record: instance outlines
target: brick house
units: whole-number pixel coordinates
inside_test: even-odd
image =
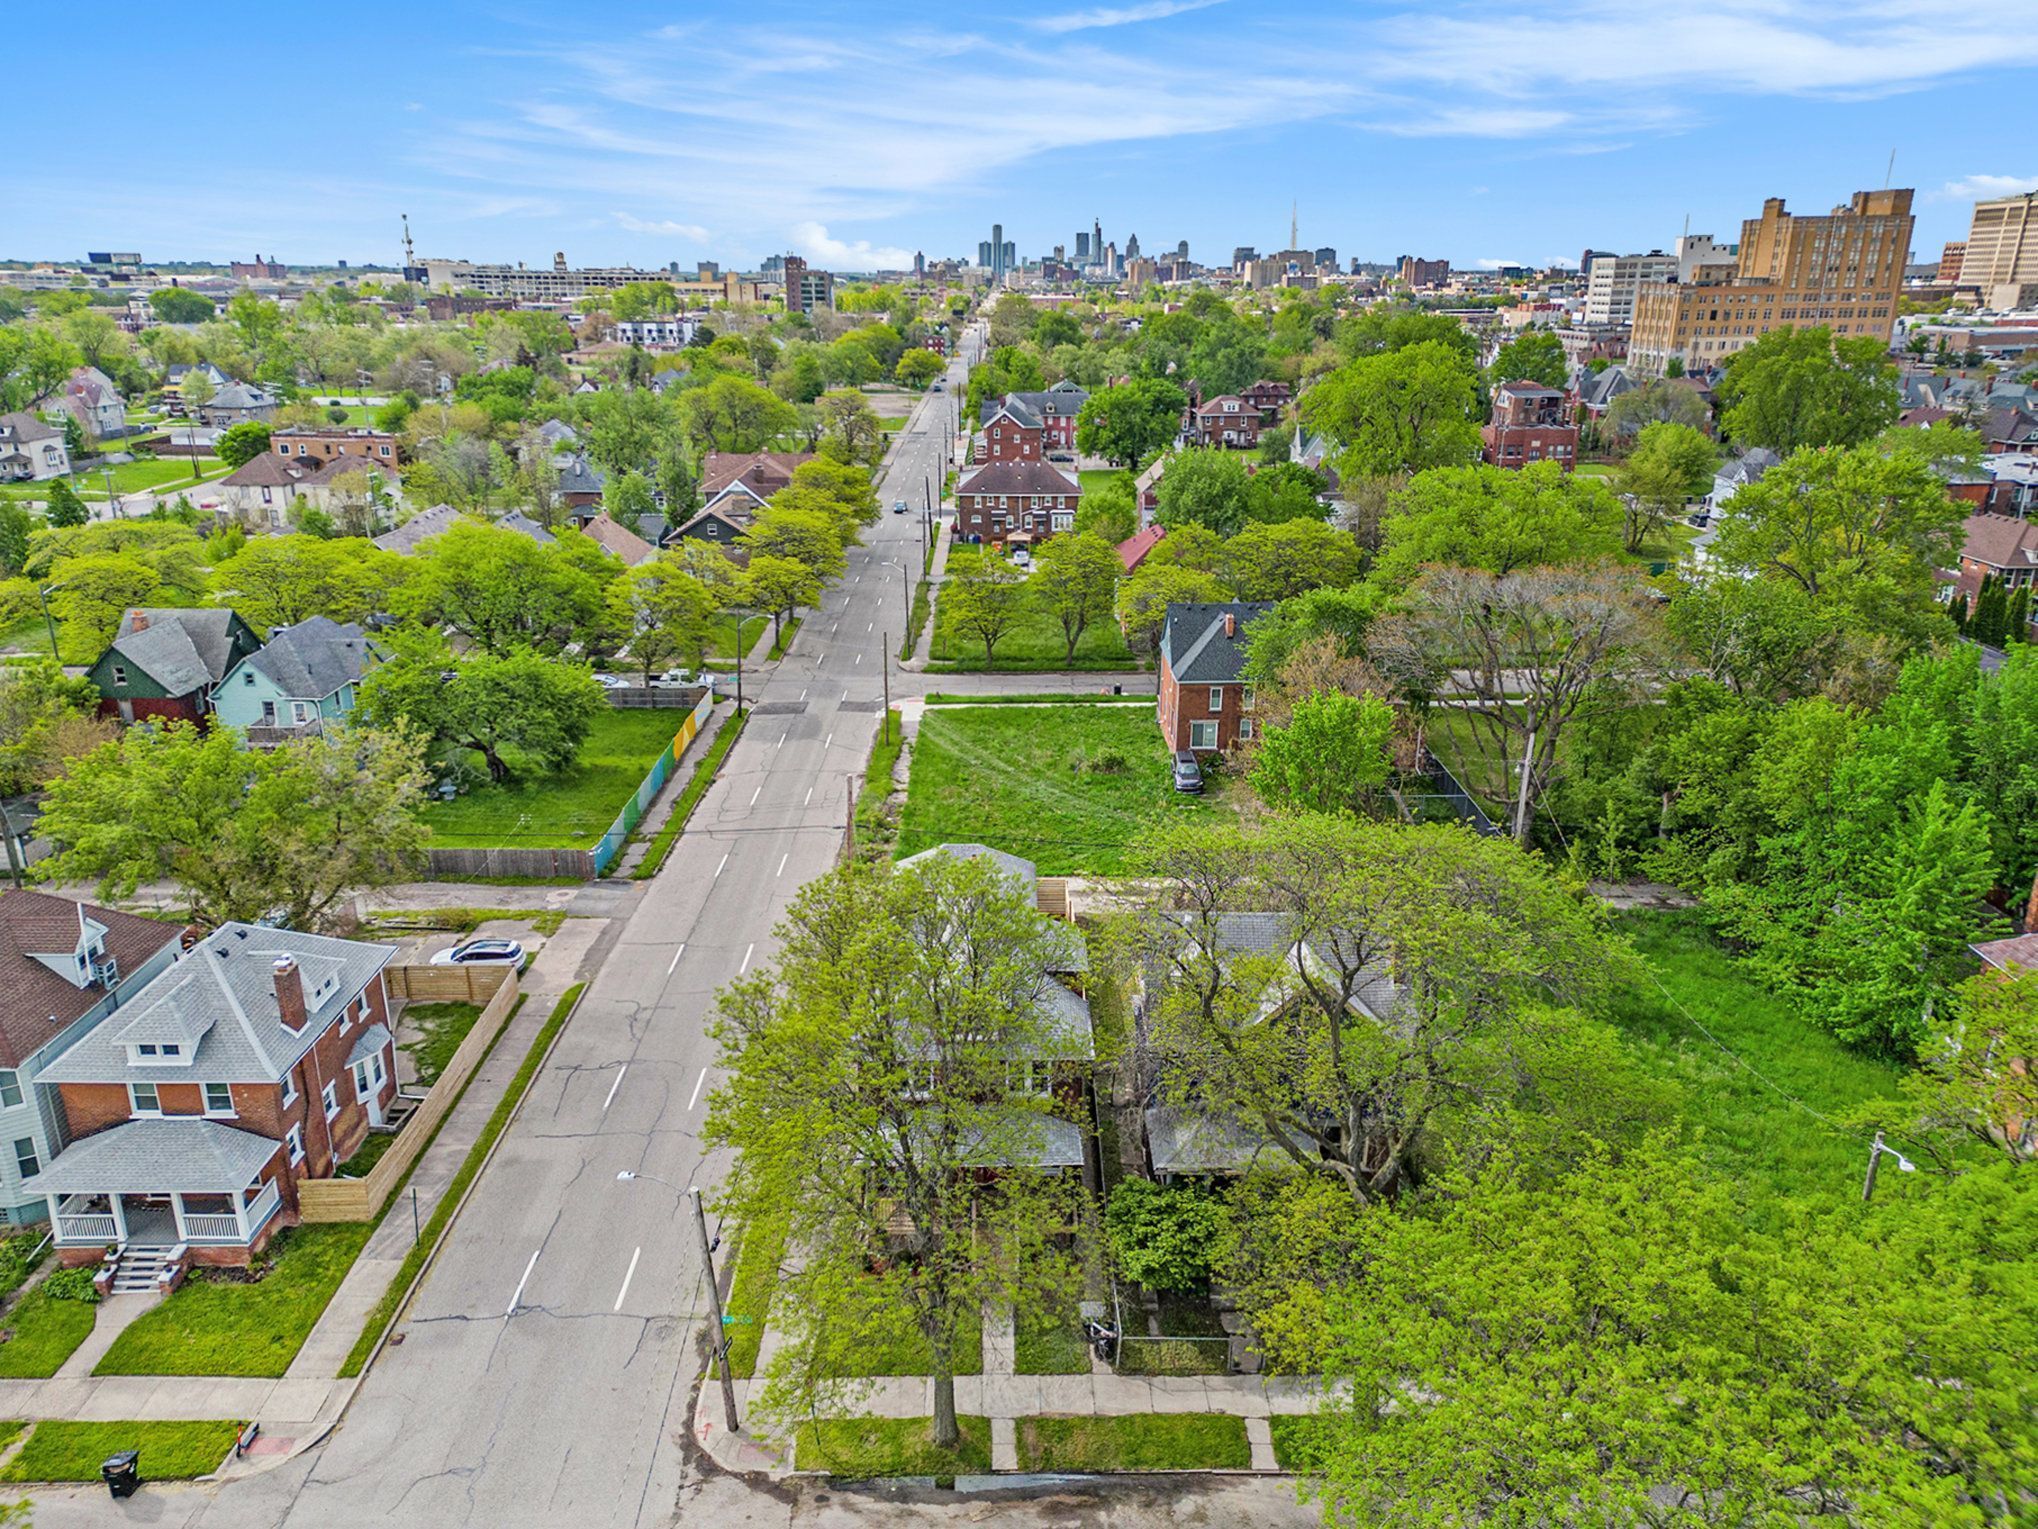
[[[1257,446],[1263,423],[1259,410],[1241,395],[1222,395],[1206,402],[1193,405],[1186,412],[1184,435],[1189,444],[1206,447],[1249,449]]]
[[[393,954],[386,946],[230,922],[195,946],[45,1069],[43,1080],[58,1087],[74,1139],[23,1190],[47,1197],[59,1258],[68,1265],[96,1263],[109,1245],[121,1249],[121,1276],[170,1264],[243,1265],[282,1227],[296,1223],[300,1181],[332,1177],[386,1115],[396,1093],[395,1063],[383,969]]]
[[[974,459],[980,462],[1037,462],[1043,460],[1047,450],[1045,429],[1039,417],[1028,408],[1009,399],[987,407],[989,411],[975,442]]]
[[[702,463],[700,489],[704,500],[711,501],[727,488],[738,484],[749,490],[761,501],[790,486],[796,468],[817,458],[814,452],[762,452],[748,453],[708,452]]]
[[[985,401],[980,412],[980,422],[986,426],[999,411],[1010,410],[1040,430],[1042,450],[1048,454],[1072,454],[1077,449],[1075,440],[1078,415],[1090,395],[1079,384],[1065,380],[1046,390],[1010,393],[999,399]]]
[[[1249,627],[1259,616],[1273,609],[1271,602],[1169,604],[1161,631],[1157,719],[1170,751],[1225,752],[1253,738],[1253,695],[1244,678]]]
[[[321,428],[287,427],[272,432],[270,450],[278,456],[296,462],[309,460],[323,463],[342,457],[353,457],[382,466],[394,466],[398,459],[398,439],[393,433],[363,428]]]
[[[177,957],[179,926],[25,889],[0,893],[0,1144],[0,1215],[11,1225],[41,1219],[47,1212],[47,1200],[20,1188],[57,1154],[65,1140],[65,1122],[57,1089],[42,1082],[43,1069],[124,1004]]]
[[[1041,460],[995,461],[971,474],[956,489],[955,534],[971,542],[1030,544],[1058,532],[1071,530],[1081,491],[1077,480]]]
[[[126,612],[111,644],[86,673],[102,697],[98,714],[129,723],[139,720],[160,719],[202,723],[209,712],[212,693],[231,667],[261,648],[261,642],[243,620],[229,608],[134,608]]]
[[[1987,513],[1972,515],[1964,522],[1964,544],[1958,560],[1951,592],[1966,596],[1971,603],[1979,594],[1984,577],[1993,575],[2006,589],[2032,585],[2038,573],[2038,524],[2009,516]]]
[[[1569,412],[1564,391],[1528,381],[1509,381],[1494,389],[1492,421],[1482,427],[1482,460],[1492,465],[1515,469],[1536,461],[1557,461],[1567,473],[1575,467],[1579,431]]]
[[[1260,413],[1263,426],[1271,426],[1278,423],[1281,415],[1293,400],[1293,390],[1287,382],[1264,379],[1253,383],[1242,390],[1239,396]]]

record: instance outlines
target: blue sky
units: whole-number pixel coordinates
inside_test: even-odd
[[[76,258],[87,249],[137,249],[154,259],[271,255],[298,262],[397,260],[400,213],[409,213],[421,255],[544,262],[559,248],[576,264],[718,260],[740,267],[787,248],[838,270],[899,263],[913,252],[972,255],[994,220],[1031,256],[1101,219],[1107,236],[1224,260],[1236,243],[1280,248],[1296,201],[1303,243],[1376,258],[1446,255],[1456,264],[1574,260],[1583,248],[1667,248],[1684,226],[1729,240],[1768,194],[1815,212],[1881,181],[1893,146],[1896,183],[1919,188],[1918,256],[1964,234],[1973,197],[2038,186],[2038,152],[2011,125],[2015,101],[2038,98],[2038,37],[2027,0],[1576,0],[1542,13],[1482,0],[1270,6],[1250,0],[1027,0],[1027,4],[890,7],[788,0],[746,5],[362,3],[343,6],[132,7],[89,38],[61,8],[27,7],[8,23],[11,56],[51,66],[12,74],[0,107],[12,183],[0,256]]]

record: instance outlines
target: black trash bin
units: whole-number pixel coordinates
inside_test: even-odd
[[[102,1476],[112,1497],[118,1499],[133,1495],[139,1486],[138,1451],[129,1450],[118,1453],[106,1459],[102,1465]]]
[[[1112,687],[1112,694],[1115,696],[1122,696],[1123,692],[1122,684],[1114,683]]]

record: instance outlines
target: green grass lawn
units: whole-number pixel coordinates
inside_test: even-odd
[[[1246,1469],[1252,1463],[1243,1418],[1225,1414],[1197,1413],[1152,1413],[1103,1416],[1054,1416],[1019,1418],[1016,1429],[1019,1469],[1046,1472],[1094,1472],[1217,1469]]]
[[[1336,1425],[1335,1419],[1318,1415],[1302,1414],[1283,1414],[1270,1417],[1270,1431],[1277,1464],[1285,1471],[1313,1472],[1320,1471]]]
[[[130,1449],[139,1451],[138,1468],[142,1481],[182,1479],[206,1475],[218,1469],[233,1448],[244,1423],[232,1420],[87,1422],[68,1420],[47,1420],[36,1423],[25,1444],[0,1477],[10,1482],[99,1482],[102,1463],[113,1454]]]
[[[820,1470],[851,1479],[891,1476],[947,1476],[988,1471],[990,1464],[990,1433],[988,1419],[975,1416],[958,1417],[961,1440],[957,1451],[936,1450],[931,1441],[932,1418],[885,1419],[865,1418],[816,1420],[803,1425],[796,1434],[795,1463],[799,1470]]]
[[[96,1306],[84,1301],[52,1298],[41,1285],[27,1292],[0,1321],[0,1378],[47,1378],[53,1375],[90,1334],[96,1323]]]
[[[381,406],[346,403],[343,396],[339,403],[346,411],[346,419],[339,424],[341,428],[373,426],[375,416]],[[329,406],[323,396],[318,400],[322,416],[327,414]],[[328,419],[322,419],[322,423],[333,423]]]
[[[115,493],[125,495],[147,490],[175,489],[194,485],[190,458],[139,459],[110,468]],[[73,486],[81,499],[104,501],[106,497],[106,473],[96,469],[87,469],[73,477]],[[229,470],[215,458],[199,458],[203,482],[227,475]]]
[[[852,1352],[828,1352],[817,1362],[824,1372],[840,1375],[916,1376],[932,1374],[933,1364],[931,1345],[896,1306],[886,1313],[885,1320],[891,1331],[859,1330]],[[952,1349],[953,1374],[961,1375],[982,1374],[982,1322],[963,1319],[955,1332]]]
[[[746,1228],[742,1236],[725,1317],[729,1331],[729,1361],[733,1375],[742,1378],[753,1378],[772,1296],[777,1286],[786,1242],[787,1227],[783,1221],[766,1221]]]
[[[1079,1313],[1073,1307],[1057,1313],[1022,1316],[1015,1324],[1015,1372],[1024,1375],[1085,1374],[1090,1372],[1090,1351],[1083,1334]]]
[[[782,658],[791,645],[801,625],[801,618],[794,617],[784,623],[783,627],[766,655],[767,661]]]
[[[716,622],[711,626],[704,650],[706,660],[711,663],[730,664],[733,660],[732,635],[735,623],[729,619]],[[746,659],[753,657],[759,640],[771,627],[769,616],[751,616],[742,621],[743,649]]]
[[[1129,483],[1133,476],[1123,469],[1113,469],[1092,469],[1080,470],[1078,474],[1082,494],[1085,496],[1107,487],[1114,481],[1122,479]]]
[[[1661,562],[1675,562],[1689,549],[1699,534],[1698,529],[1681,516],[1671,520],[1654,535],[1644,540],[1633,554],[1624,554],[1630,561],[1645,565]]]
[[[124,1329],[94,1370],[95,1375],[176,1375],[276,1377],[284,1374],[372,1230],[369,1224],[304,1225],[281,1232],[269,1249],[271,1264],[261,1281],[250,1283],[195,1277]]]
[[[353,1155],[342,1163],[338,1176],[358,1179],[366,1177],[395,1142],[398,1133],[384,1130],[371,1132]]]
[[[899,711],[895,707],[884,717],[879,738],[874,740],[855,807],[856,831],[860,843],[883,827],[883,810],[891,791],[894,767],[904,748],[904,733]]]
[[[50,643],[48,626],[39,611],[34,616],[0,632],[0,652],[23,652],[50,655],[54,652]]]
[[[413,1058],[419,1083],[427,1088],[435,1084],[482,1012],[482,1005],[465,1002],[408,1003],[403,1012],[404,1022],[417,1028],[418,1034],[401,1045]]]
[[[1730,1180],[1754,1191],[1741,1196],[1745,1213],[1759,1223],[1783,1197],[1802,1197],[1839,1206],[1858,1201],[1864,1160],[1861,1136],[1829,1128],[1794,1106],[1704,1036],[1654,982],[1643,982],[1628,994],[1615,1019],[1629,1045],[1648,1063],[1651,1072],[1679,1087],[1684,1119],[1698,1134],[1697,1153]],[[1830,1118],[1855,1105],[1895,1094],[1902,1067],[1849,1049],[1796,1012],[1789,1001],[1754,982],[1713,938],[1696,912],[1631,912],[1620,923],[1669,994],[1757,1073]]]
[[[1131,670],[1140,667],[1114,621],[1107,619],[1090,625],[1077,644],[1073,665],[1066,658],[1066,643],[1060,623],[1046,614],[1029,610],[1015,627],[995,644],[992,663],[987,666],[982,640],[952,631],[945,608],[937,596],[929,660],[934,672],[1035,671],[1078,669]]]
[[[609,708],[598,717],[574,765],[554,775],[523,768],[500,785],[484,785],[450,802],[433,801],[424,811],[436,845],[447,847],[589,847],[605,833],[665,747],[672,742],[681,713],[654,709],[624,710]]]
[[[924,714],[915,743],[897,853],[900,858],[945,842],[981,841],[1033,860],[1043,874],[1117,873],[1126,870],[1126,846],[1146,825],[1158,819],[1223,811],[1226,791],[1240,789],[1217,776],[1200,799],[1173,792],[1167,751],[1153,716],[1145,709],[1072,706],[1027,708],[945,708]],[[1106,771],[1096,767],[1116,761],[1125,767]]]

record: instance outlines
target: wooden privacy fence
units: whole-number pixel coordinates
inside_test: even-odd
[[[384,973],[390,994],[418,1001],[479,1001],[480,994],[488,992],[485,1007],[429,1092],[407,1119],[384,1154],[363,1179],[307,1179],[298,1185],[300,1220],[309,1223],[373,1221],[410,1170],[515,1008],[520,988],[515,973],[507,967],[468,969],[421,966],[390,966]]]

